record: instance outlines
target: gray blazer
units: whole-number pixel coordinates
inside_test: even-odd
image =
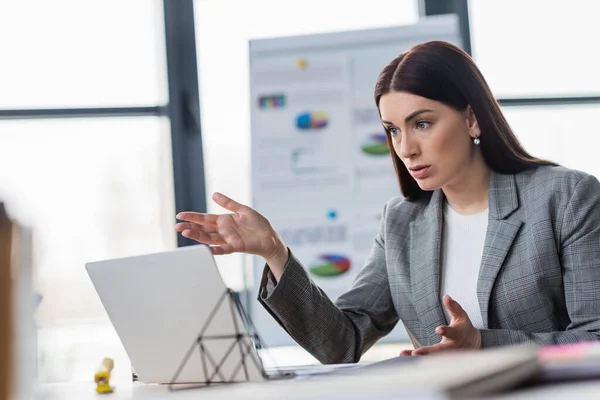
[[[481,331],[483,348],[531,341],[545,345],[600,339],[600,183],[594,176],[561,167],[544,166],[513,175],[491,174],[489,193],[489,220],[476,292],[485,327]],[[415,346],[435,344],[442,339],[434,333],[436,327],[447,323],[442,308],[440,289],[440,254],[443,218],[443,193],[437,189],[414,201],[390,200],[384,208],[380,231],[375,238],[370,255],[349,290],[333,303],[311,280],[300,263],[291,252],[280,282],[276,281],[266,265],[257,298],[298,343],[323,363],[357,362],[364,352],[402,320]]]

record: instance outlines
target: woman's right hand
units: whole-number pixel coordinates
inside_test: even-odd
[[[262,256],[267,262],[277,278],[287,260],[288,254],[287,248],[283,241],[265,217],[250,207],[241,204],[220,193],[214,193],[212,197],[215,202],[222,207],[232,212],[228,214],[213,214],[190,212],[181,212],[175,217],[182,222],[177,223],[175,227],[176,231],[181,232],[183,236],[199,242],[210,245],[211,252],[216,255],[230,254],[236,252],[248,253]]]

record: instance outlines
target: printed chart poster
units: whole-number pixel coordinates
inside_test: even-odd
[[[385,135],[373,97],[376,80],[381,70],[389,61],[415,44],[429,40],[443,40],[457,44],[461,42],[458,18],[454,15],[420,19],[415,25],[279,38],[252,40],[250,44],[251,155],[252,163],[252,206],[266,216],[302,264],[310,278],[334,301],[349,289],[367,259],[379,230],[382,208],[388,200],[401,195],[392,161],[393,149],[388,147]],[[250,304],[252,317],[267,346],[294,345],[293,341],[273,317],[256,300]],[[263,272],[264,260],[256,257],[254,263],[254,282],[256,290]],[[401,323],[385,340],[408,340]]]
[[[265,66],[257,65],[254,71],[252,126],[253,191],[264,196],[284,190],[288,194],[303,193],[316,187],[328,188],[333,191],[351,191],[353,181],[352,161],[348,156],[353,144],[347,138],[351,129],[349,114],[350,97],[347,79],[348,60],[344,57],[314,58],[288,57],[271,61]]]

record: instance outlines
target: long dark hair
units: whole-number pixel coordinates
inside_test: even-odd
[[[483,76],[469,55],[454,45],[440,41],[431,41],[417,45],[394,59],[380,72],[375,89],[375,101],[378,108],[381,97],[388,92],[406,92],[440,102],[462,112],[470,105],[478,122],[482,134],[480,146],[484,160],[491,169],[497,172],[508,174],[516,173],[542,165],[557,165],[551,162],[533,157],[521,145],[503,115]],[[390,135],[386,133],[387,141],[400,187],[405,198],[409,200],[417,198],[423,191],[409,173],[401,160],[394,152]]]

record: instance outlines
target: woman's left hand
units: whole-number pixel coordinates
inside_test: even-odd
[[[403,351],[400,355],[424,355],[448,350],[465,349],[481,349],[481,334],[479,330],[474,328],[467,314],[459,303],[446,294],[443,298],[443,303],[450,313],[452,318],[450,324],[437,327],[435,333],[443,337],[439,344],[421,347],[411,351]]]

